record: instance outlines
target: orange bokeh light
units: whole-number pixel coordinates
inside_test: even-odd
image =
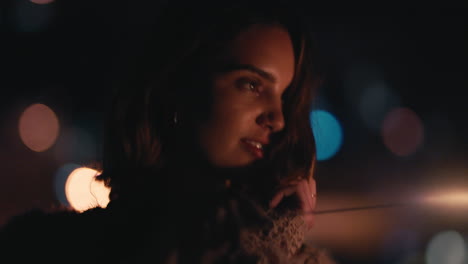
[[[24,110],[19,120],[19,130],[20,138],[27,147],[36,152],[42,152],[50,148],[55,142],[59,134],[59,122],[55,113],[47,106],[43,104],[33,104]]]
[[[468,192],[464,191],[450,191],[452,192],[447,192],[443,193],[433,194],[423,198],[423,202],[430,203],[428,204],[441,205],[447,207],[447,206],[456,207],[460,207],[462,208],[467,206],[468,204]]]
[[[76,169],[69,175],[65,184],[65,191],[66,197],[70,205],[76,210],[81,212],[93,207],[99,206],[105,208],[109,201],[109,195],[110,189],[108,188],[101,182],[96,181],[95,178],[99,173],[95,170],[84,167]]]

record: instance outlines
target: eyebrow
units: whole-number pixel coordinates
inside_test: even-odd
[[[276,78],[270,73],[250,64],[229,64],[222,68],[221,72],[226,73],[226,72],[230,72],[238,70],[246,70],[256,74],[270,81],[271,82],[276,83]]]

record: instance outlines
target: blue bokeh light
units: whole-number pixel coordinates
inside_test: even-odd
[[[310,115],[310,120],[314,136],[316,142],[317,156],[317,160],[327,160],[334,156],[339,150],[343,142],[343,133],[342,128],[339,122],[332,114],[327,111],[323,110],[313,110]]]

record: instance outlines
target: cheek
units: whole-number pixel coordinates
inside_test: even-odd
[[[237,136],[241,137],[248,136],[245,134],[249,133],[249,130],[253,128],[257,115],[255,110],[251,107],[247,107],[239,105],[231,105],[231,107],[223,107],[219,109],[215,113],[213,124],[219,129],[216,129],[232,136]]]
[[[242,146],[241,139],[247,137],[255,136],[255,131],[254,127],[255,123],[255,114],[251,111],[247,111],[236,108],[228,108],[224,107],[211,116],[209,121],[202,126],[200,138],[201,148],[209,160],[213,165],[223,167],[240,166],[244,166],[252,161],[252,157],[246,153]]]
[[[213,137],[223,141],[229,141],[227,142],[222,142],[225,146],[230,145],[231,141],[242,136],[245,124],[247,121],[245,118],[234,111],[227,111],[223,112],[218,112],[211,121],[212,121],[209,127],[211,131],[206,131]]]
[[[202,146],[209,152],[216,152],[219,154],[225,153],[225,154],[229,153],[239,146],[240,139],[245,137],[252,136],[253,132],[253,127],[255,123],[255,115],[253,111],[247,111],[244,109],[237,107],[228,107],[225,106],[214,109],[214,113],[206,124],[202,126],[201,132]]]

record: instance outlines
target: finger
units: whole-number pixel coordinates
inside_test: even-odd
[[[309,230],[313,227],[314,223],[314,218],[313,211],[315,208],[315,200],[312,196],[314,188],[313,183],[310,183],[309,180],[304,180],[306,181],[301,182],[299,187],[300,191],[299,193],[301,197],[303,214],[303,218]]]
[[[311,177],[308,181],[309,187],[312,193],[316,193],[316,181],[312,178]]]
[[[310,213],[313,209],[313,203],[309,186],[309,185],[306,179],[299,184],[299,193],[301,201],[303,205],[303,209],[302,207],[304,213]]]
[[[312,210],[314,210],[316,206],[316,183],[314,179],[312,178],[310,179],[309,179],[307,183],[308,190],[308,197],[309,197],[311,202]]]
[[[277,193],[276,193],[270,202],[270,208],[273,208],[277,206],[285,196],[289,196],[295,193],[297,189],[297,185],[292,185],[290,186],[282,189]]]
[[[300,184],[299,189],[300,190],[298,193],[301,197],[302,206],[303,218],[306,224],[308,229],[312,228],[314,224],[314,215],[312,214],[314,207],[313,200],[311,196],[310,186],[309,185],[308,181],[305,181]]]
[[[270,202],[269,206],[271,207],[269,208],[273,208],[276,207],[283,198],[284,196],[284,194],[281,190],[279,193],[275,194],[275,195]]]

